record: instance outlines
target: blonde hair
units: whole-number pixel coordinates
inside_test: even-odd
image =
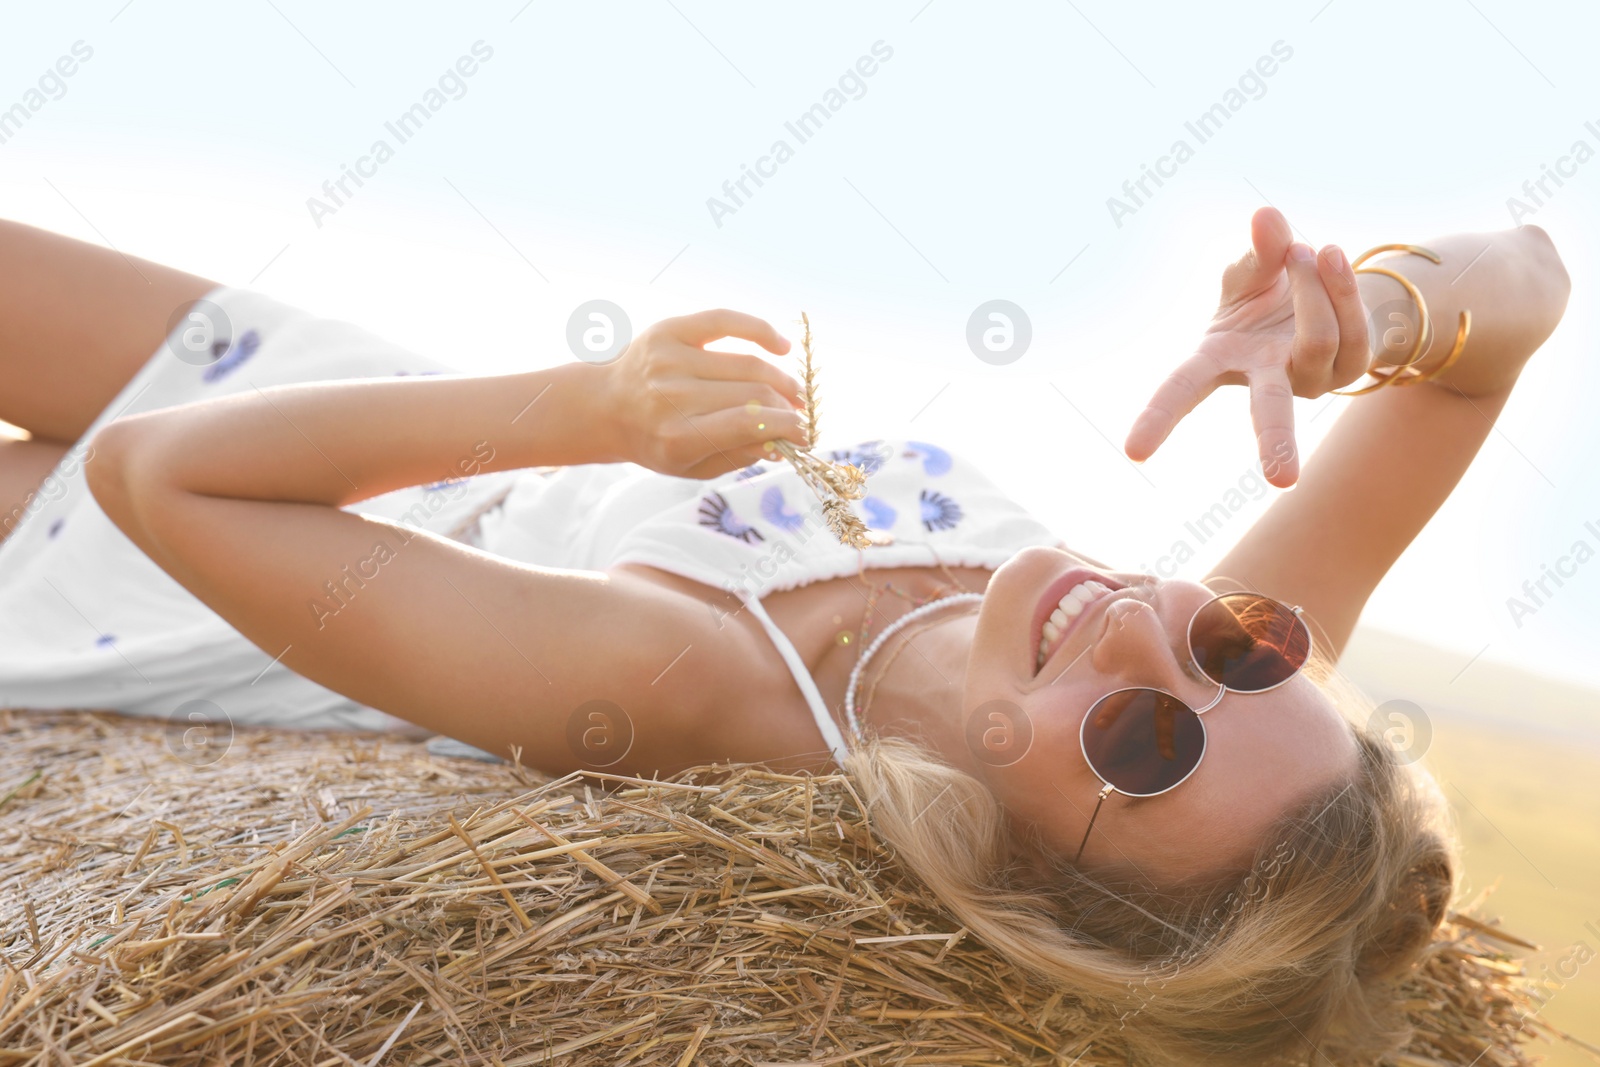
[[[1317,1052],[1339,1064],[1371,1064],[1410,1038],[1395,984],[1428,945],[1456,896],[1460,863],[1452,814],[1430,773],[1402,758],[1366,724],[1371,702],[1334,670],[1324,654],[1315,653],[1305,672],[1341,708],[1359,744],[1358,767],[1352,777],[1286,811],[1263,836],[1251,867],[1161,887],[1097,876],[1044,847],[1036,832],[1020,831],[987,786],[912,739],[867,734],[845,760],[878,835],[959,921],[1000,954],[1115,1025],[1137,1062],[1155,1067],[1202,1064],[1249,1065]]]

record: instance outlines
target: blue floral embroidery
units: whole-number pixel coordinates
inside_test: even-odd
[[[765,468],[761,463],[757,462],[739,471],[736,476],[736,480],[746,480],[750,478],[755,477],[765,472]]]
[[[870,475],[877,471],[887,457],[888,450],[882,441],[868,441],[859,444],[853,448],[844,450],[833,450],[828,453],[829,461],[849,463],[860,468],[865,474]]]
[[[758,541],[764,540],[763,535],[751,525],[744,522],[732,511],[726,500],[720,493],[713,492],[701,499],[699,511],[699,523],[748,544],[753,540]]]
[[[65,522],[65,518],[57,518],[48,529],[47,533],[47,537],[53,539],[59,534]]]
[[[252,328],[239,337],[232,348],[221,359],[207,367],[201,378],[206,382],[214,382],[229,374],[255,354],[260,344],[260,335]]]
[[[922,457],[923,470],[927,475],[936,477],[947,473],[952,467],[953,461],[950,453],[932,444],[907,440],[908,450],[902,453],[903,458]]]
[[[791,533],[803,526],[805,521],[801,514],[788,508],[782,493],[777,485],[769,487],[762,495],[760,502],[760,511],[763,518],[771,524]]]
[[[886,529],[892,527],[897,517],[897,510],[880,498],[869,496],[861,501],[861,509],[867,513],[866,524],[870,529]]]
[[[110,634],[102,634],[96,639],[95,646],[101,648],[110,647],[116,640],[115,636]]]
[[[954,528],[963,518],[962,508],[952,499],[935,491],[925,489],[920,492],[922,522],[929,532]]]

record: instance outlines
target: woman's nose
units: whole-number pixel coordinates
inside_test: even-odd
[[[1215,695],[1216,685],[1199,682],[1187,669],[1179,654],[1187,656],[1184,634],[1174,636],[1157,610],[1143,599],[1127,597],[1108,604],[1102,635],[1094,646],[1092,661],[1097,671],[1118,678],[1128,685],[1163,689],[1183,699],[1201,698],[1203,703]]]

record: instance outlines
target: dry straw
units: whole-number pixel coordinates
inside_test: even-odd
[[[788,441],[779,440],[774,443],[776,449],[792,464],[822,502],[824,520],[841,543],[858,548],[867,548],[872,542],[865,525],[850,509],[848,501],[860,499],[865,495],[866,473],[854,464],[833,462],[816,457],[808,450],[818,442],[818,400],[811,332],[807,313],[801,312],[801,322],[804,328],[802,343],[804,359],[802,375],[808,449],[799,449]]]
[[[583,771],[553,781],[521,768],[430,756],[421,742],[388,737],[240,729],[223,759],[193,767],[170,754],[168,723],[89,712],[0,712],[0,948],[0,1065],[273,1064],[627,1065],[633,1067],[786,1064],[1125,1065],[1114,1024],[1091,1022],[1067,996],[1042,992],[945,915],[876,838],[846,777],[779,774],[749,765],[700,767],[660,782]],[[1533,948],[1487,922],[1453,915],[1407,987],[1418,1032],[1403,1065],[1528,1065],[1526,1040],[1558,1034],[1534,1013],[1536,985],[1506,948]]]

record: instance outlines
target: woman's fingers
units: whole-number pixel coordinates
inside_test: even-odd
[[[1259,369],[1249,380],[1251,417],[1258,440],[1258,446],[1263,472],[1270,484],[1282,488],[1293,485],[1298,477],[1298,457],[1294,439],[1293,391],[1286,373],[1281,368]]]
[[[769,443],[779,439],[787,440],[798,447],[805,446],[802,414],[791,408],[762,407],[752,410],[743,404],[687,418],[689,425],[678,430],[679,445],[689,454],[685,462],[689,464],[708,461],[719,456],[727,465],[724,470],[736,469],[766,455]]]
[[[1336,389],[1354,381],[1366,372],[1372,358],[1369,342],[1367,311],[1361,298],[1355,275],[1342,251],[1335,245],[1327,245],[1318,257],[1318,270],[1331,301],[1338,325],[1339,345],[1330,373],[1330,385]]]
[[[1313,396],[1325,393],[1340,345],[1340,325],[1333,302],[1318,270],[1316,255],[1307,244],[1296,242],[1289,247],[1285,265],[1289,276],[1294,315],[1294,332],[1290,347],[1288,371],[1292,389],[1302,395]]]
[[[799,381],[771,363],[756,355],[708,350],[691,349],[688,354],[688,371],[696,377],[702,379],[765,386],[770,388],[797,405],[803,387]]]
[[[725,337],[736,337],[754,342],[776,355],[786,354],[790,348],[790,342],[778,334],[775,328],[764,320],[747,314],[726,309],[714,309],[663,321],[681,341],[698,347]]]
[[[749,445],[741,449],[713,452],[688,469],[682,476],[697,479],[711,479],[759,462],[771,462],[772,456],[761,443]]]
[[[1197,353],[1174,369],[1162,383],[1134,424],[1125,442],[1125,453],[1137,463],[1148,458],[1168,436],[1176,424],[1219,385],[1217,367],[1207,356]]]
[[[683,385],[692,391],[692,398],[680,400],[680,404],[691,414],[704,414],[727,408],[743,407],[753,413],[762,408],[794,408],[798,403],[769,385],[746,381],[696,380]]]
[[[733,408],[725,408],[704,416],[705,432],[718,447],[724,449],[742,449],[754,446],[764,450],[767,443],[780,439],[787,440],[798,447],[807,447],[804,432],[804,414],[792,408],[763,406],[753,409],[746,403]]]

